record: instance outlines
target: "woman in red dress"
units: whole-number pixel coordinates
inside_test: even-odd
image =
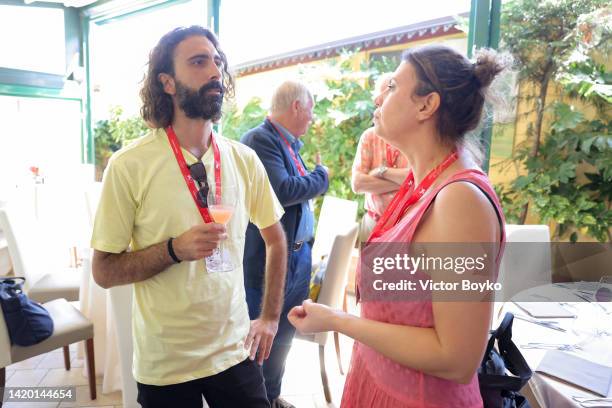
[[[412,171],[377,224],[367,243],[494,243],[496,247],[489,273],[494,279],[505,239],[503,214],[497,197],[487,177],[478,166],[479,161],[466,141],[466,134],[477,127],[481,118],[487,89],[496,75],[504,69],[505,61],[493,51],[482,50],[473,63],[457,52],[445,46],[426,46],[406,51],[385,92],[377,97],[374,119],[376,133],[406,156]],[[288,319],[303,333],[338,331],[356,340],[342,400],[341,407],[418,407],[439,408],[460,407],[475,408],[482,407],[476,372],[484,353],[492,316],[492,304],[488,301],[439,301],[430,295],[426,300],[414,301],[362,300],[361,318],[308,301],[292,310]]]

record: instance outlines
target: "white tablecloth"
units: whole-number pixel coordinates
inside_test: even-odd
[[[612,314],[607,313],[595,303],[581,302],[568,302],[565,307],[578,317],[574,319],[570,318],[546,319],[559,322],[559,327],[566,329],[566,333],[557,331],[515,318],[513,325],[513,341],[519,348],[532,370],[536,369],[548,350],[520,348],[525,344],[530,342],[579,344],[582,349],[571,352],[592,361],[612,367]],[[542,408],[573,407],[581,407],[578,403],[572,400],[573,396],[596,398],[600,396],[544,374],[535,372],[529,384],[535,397]],[[518,315],[528,315],[511,301],[504,305],[499,314],[495,328],[507,311]],[[612,304],[606,303],[607,310],[612,312]],[[600,333],[606,331],[609,335]]]
[[[82,254],[83,262],[83,280],[80,292],[80,304],[81,312],[94,323],[94,335],[95,355],[96,375],[103,375],[102,393],[110,393],[122,389],[121,383],[121,371],[117,341],[117,334],[115,325],[113,321],[109,292],[95,283],[91,271],[91,250],[84,250]],[[79,345],[78,355],[82,358],[84,354],[83,346]]]

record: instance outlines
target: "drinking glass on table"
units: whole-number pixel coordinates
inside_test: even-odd
[[[237,204],[237,192],[235,185],[226,184],[222,184],[221,189],[221,195],[217,194],[217,186],[213,184],[209,190],[207,199],[209,212],[214,221],[227,227],[232,217]],[[225,243],[221,241],[218,248],[214,250],[213,254],[205,259],[206,263],[206,267],[209,272],[225,272],[233,270],[235,266],[232,260],[232,254],[230,249],[226,247]],[[228,231],[228,236],[232,235]]]

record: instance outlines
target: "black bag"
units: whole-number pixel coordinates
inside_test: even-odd
[[[532,372],[519,350],[512,341],[512,324],[514,316],[512,313],[507,313],[499,327],[491,334],[482,363],[478,371],[478,376],[481,394],[485,408],[531,408],[526,398],[519,393],[520,389],[527,383],[532,376]],[[506,369],[510,371],[514,376],[506,375]],[[497,339],[498,351],[494,346]]]
[[[0,303],[8,331],[11,343],[20,346],[30,346],[41,342],[52,335],[54,326],[53,321],[48,311],[41,305],[28,298],[23,292],[23,284],[26,278],[18,277],[13,278],[0,278]]]

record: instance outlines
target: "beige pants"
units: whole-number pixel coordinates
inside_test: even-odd
[[[363,217],[360,223],[359,232],[358,238],[360,243],[366,242],[370,235],[373,229],[377,222],[366,212]]]

